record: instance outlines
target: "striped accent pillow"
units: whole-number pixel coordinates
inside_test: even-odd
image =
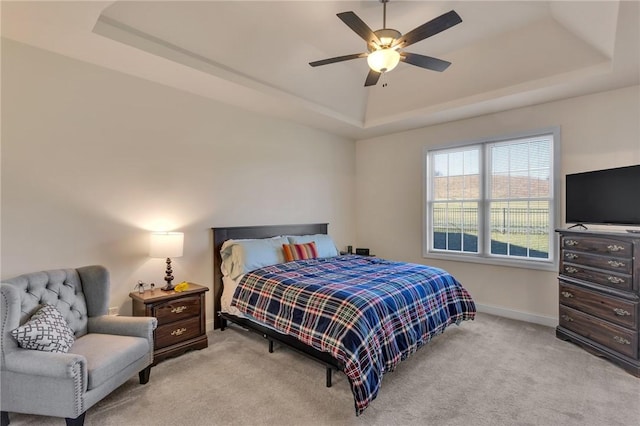
[[[288,262],[295,260],[301,260],[317,258],[318,254],[317,248],[315,242],[311,242],[303,244],[282,244],[285,261]]]

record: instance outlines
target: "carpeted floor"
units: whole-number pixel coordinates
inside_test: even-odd
[[[352,395],[346,377],[340,373],[334,374],[333,388],[324,387],[324,367],[292,351],[276,347],[275,353],[269,355],[266,341],[256,335],[236,328],[210,334],[210,348],[165,361],[153,368],[149,384],[142,386],[133,378],[87,412],[86,425],[341,425],[609,425],[640,425],[640,380],[605,360],[592,355],[571,344],[555,338],[554,329],[479,313],[475,321],[451,327],[399,366],[396,371],[385,375],[380,393],[363,415],[355,417]],[[63,419],[15,414],[11,413],[11,425],[64,425]]]

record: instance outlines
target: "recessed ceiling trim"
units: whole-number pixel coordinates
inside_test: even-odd
[[[378,119],[368,119],[365,124],[365,129],[388,125],[395,122],[409,120],[413,117],[420,116],[428,116],[448,111],[452,112],[474,105],[488,105],[495,101],[496,105],[501,104],[503,99],[509,98],[515,95],[522,95],[523,99],[520,105],[509,104],[509,108],[523,106],[528,104],[524,95],[544,89],[554,88],[559,91],[561,86],[569,82],[575,83],[581,80],[586,80],[591,77],[610,73],[613,66],[612,61],[606,60],[601,63],[540,79],[497,89],[435,105],[430,106],[398,114],[391,114]]]
[[[360,128],[364,128],[364,122],[353,118],[298,96],[262,81],[256,79],[236,70],[191,51],[141,31],[109,17],[100,14],[93,29],[94,33],[169,60],[225,80],[256,90],[264,94],[271,95],[280,100],[284,98],[298,107],[302,107]]]

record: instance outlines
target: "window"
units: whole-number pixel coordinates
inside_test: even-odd
[[[548,269],[554,268],[555,227],[557,207],[555,198],[556,162],[560,131],[554,129],[515,137],[480,141],[450,148],[430,150],[426,152],[426,215],[425,256]]]

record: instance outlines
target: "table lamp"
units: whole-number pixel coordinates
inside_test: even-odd
[[[154,232],[151,234],[150,245],[150,257],[157,258],[166,258],[166,275],[164,279],[167,283],[161,290],[168,291],[173,290],[174,286],[172,282],[174,278],[172,275],[171,260],[172,257],[181,257],[183,254],[183,248],[184,234],[180,232]]]

